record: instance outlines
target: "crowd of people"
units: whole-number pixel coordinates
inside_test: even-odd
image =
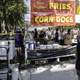
[[[80,80],[80,30],[78,29],[60,29],[58,28],[54,29],[48,28],[47,30],[43,29],[44,30],[40,30],[34,29],[36,30],[32,31],[32,35],[35,41],[35,42],[39,42],[41,44],[46,44],[59,43],[61,45],[71,45],[72,43],[72,39],[74,39],[74,37],[77,41],[77,47],[76,62],[76,69],[78,77],[78,80]],[[24,48],[25,50],[24,45],[24,33],[20,32],[22,31],[18,31],[16,32],[15,41],[15,45],[17,53],[19,64],[20,62],[20,67],[24,59],[24,54],[22,53],[26,53],[25,52]]]
[[[45,29],[38,31],[36,28],[33,32],[33,37],[36,42],[40,42],[40,44],[44,44],[53,43],[59,43],[61,45],[68,45],[72,44],[72,40],[76,37],[74,36],[77,36],[78,32],[78,29],[73,30],[75,29],[60,29],[58,28],[54,29],[48,28],[46,31]]]
[[[80,30],[78,29],[66,29],[68,30],[61,29],[55,28],[57,29],[52,29],[48,28],[50,29],[44,30],[44,29],[40,31],[39,31],[36,29],[34,30],[33,35],[34,39],[36,42],[40,42],[40,44],[48,44],[50,42],[55,43],[59,43],[61,45],[71,45],[72,44],[72,40],[75,39],[76,39],[77,44],[75,45],[77,46],[76,51],[77,49],[76,54],[76,66],[75,64],[76,71],[78,78],[78,80],[80,80]]]

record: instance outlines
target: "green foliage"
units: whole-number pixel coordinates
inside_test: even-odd
[[[0,0],[0,27],[4,20],[5,24],[5,28],[6,26],[8,30],[10,27],[18,27],[16,26],[20,27],[24,27],[24,14],[26,13],[27,9],[27,8],[24,3],[23,0]]]

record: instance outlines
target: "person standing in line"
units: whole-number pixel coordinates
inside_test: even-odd
[[[78,78],[78,80],[80,80],[80,31],[78,32],[77,41],[77,48],[76,61],[76,70]]]
[[[73,36],[72,37],[71,31],[72,30],[68,29],[67,34],[64,35],[64,44],[67,45],[71,45],[72,44],[72,40]]]
[[[39,36],[39,40],[40,44],[47,44],[47,41],[45,37],[46,37],[46,32],[43,30],[41,30]]]
[[[59,31],[57,27],[55,34],[55,42],[57,42],[58,44],[59,40],[59,32],[57,31]]]
[[[35,28],[33,37],[36,43],[37,43],[38,39],[38,32],[36,28]]]
[[[16,31],[15,40],[15,45],[17,54],[17,58],[19,63],[19,67],[20,69],[22,62],[23,64],[24,58],[24,50],[23,52],[24,48],[23,50],[24,46],[24,43],[23,45],[24,41],[24,37],[21,31],[19,30],[20,31]]]
[[[52,40],[52,32],[51,28],[48,28],[47,32],[46,30],[46,38],[49,44]]]
[[[62,30],[64,29],[60,30],[59,37],[60,37],[59,41],[60,45],[64,45],[64,30]]]

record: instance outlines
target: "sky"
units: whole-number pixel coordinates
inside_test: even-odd
[[[30,23],[30,16],[31,18],[30,13],[30,6],[31,8],[30,4],[30,0],[24,0],[24,2],[26,5],[27,7],[28,5],[29,10],[27,14],[25,14],[25,21],[29,21]]]

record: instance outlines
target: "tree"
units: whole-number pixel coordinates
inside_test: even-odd
[[[17,27],[24,27],[24,14],[26,13],[27,9],[25,5],[23,0],[4,0],[0,1],[0,6],[1,4],[0,11],[0,30],[3,23],[5,24],[5,28],[7,31],[8,33],[11,29],[15,29]]]

